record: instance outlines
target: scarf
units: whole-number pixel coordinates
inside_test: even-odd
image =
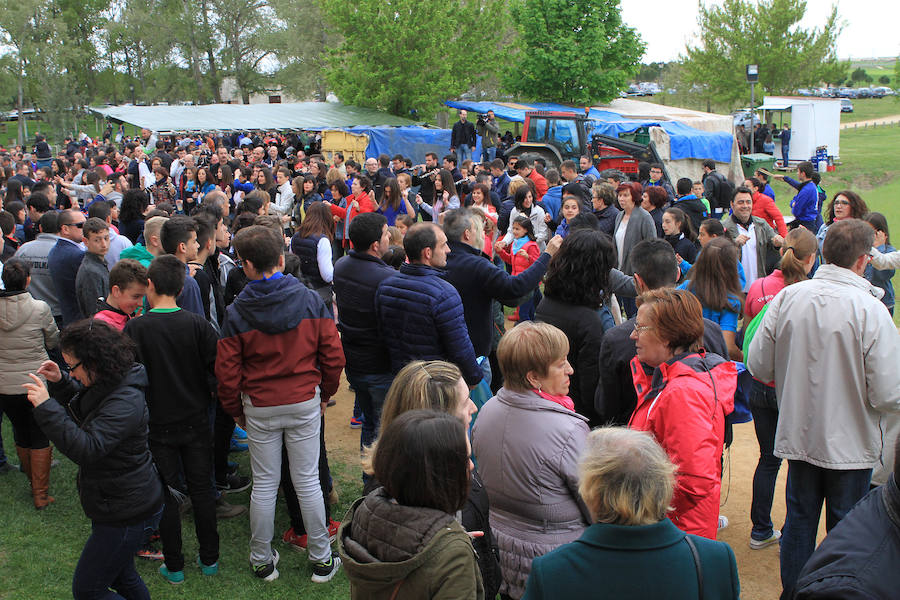
[[[573,412],[575,411],[574,402],[570,397],[563,395],[558,396],[549,394],[537,389],[532,389],[533,392],[542,398],[559,405]]]

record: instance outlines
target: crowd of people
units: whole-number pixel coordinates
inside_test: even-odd
[[[171,584],[219,574],[220,540],[217,521],[250,512],[249,575],[270,582],[280,577],[275,510],[280,488],[290,519],[280,546],[306,551],[312,583],[329,583],[343,564],[355,598],[570,598],[604,587],[615,597],[739,598],[735,553],[716,536],[729,522],[719,513],[724,454],[742,411],[752,416],[759,445],[747,542],[754,551],[780,545],[782,598],[848,597],[849,589],[890,598],[887,572],[847,568],[897,556],[900,500],[893,449],[900,430],[900,336],[893,322],[893,274],[900,256],[890,244],[888,222],[849,189],[829,201],[810,163],[799,164],[796,179],[762,171],[736,186],[704,160],[702,178],[667,181],[663,164],[642,164],[637,181],[616,170],[597,170],[589,156],[554,167],[502,154],[492,114],[475,128],[462,116],[449,154],[426,153],[422,165],[400,154],[356,161],[320,154],[315,135],[160,136],[145,129],[137,140],[71,141],[53,158],[46,143],[1,155],[0,409],[11,421],[18,459],[37,510],[51,507],[52,447],[77,464],[81,504],[93,527],[73,576],[74,598],[150,598],[134,557],[160,560],[159,575]],[[349,427],[359,429],[364,496],[338,521],[324,423],[344,375],[356,399]],[[782,459],[787,459],[786,521],[780,530],[771,520],[775,481]],[[181,517],[190,508],[199,549],[195,560],[183,556]],[[788,220],[775,207],[772,176],[796,188]],[[829,536],[817,551],[814,544],[823,502]],[[251,473],[243,474],[228,453],[248,450]],[[493,138],[484,156],[472,161],[476,135]],[[249,510],[225,499],[252,486]],[[0,471],[13,469],[0,440]]]

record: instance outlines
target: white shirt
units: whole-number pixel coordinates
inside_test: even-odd
[[[615,237],[614,235],[619,261],[618,267],[621,269],[623,265],[624,249],[624,242],[627,229],[627,225],[628,221],[623,218],[618,229],[615,232]]]
[[[741,248],[741,257],[740,261],[744,269],[745,277],[745,284],[742,291],[746,293],[749,289],[751,284],[758,278],[757,261],[757,241],[753,223],[751,218],[748,228],[744,228],[739,222],[735,221],[739,235],[746,235],[748,239]]]

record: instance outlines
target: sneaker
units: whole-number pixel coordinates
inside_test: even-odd
[[[301,552],[307,551],[307,544],[308,538],[307,534],[297,535],[293,528],[289,528],[283,535],[283,541],[291,546],[295,550]],[[335,540],[341,523],[330,519],[328,524],[329,544]]]
[[[244,441],[247,440],[247,435],[246,431],[236,424],[234,430],[232,434],[232,439],[240,441]]]
[[[136,552],[136,556],[142,558],[150,560],[164,560],[164,556],[161,550],[156,549],[155,547],[150,544],[148,544],[141,548]]]
[[[341,564],[341,560],[336,552],[332,552],[332,555],[327,562],[323,562],[313,563],[313,574],[310,580],[314,583],[325,583],[331,580],[337,573]]]
[[[181,585],[184,581],[184,571],[174,571],[176,572],[169,571],[164,563],[159,569],[159,573],[172,585]]]
[[[280,558],[277,551],[273,549],[273,560],[269,563],[261,565],[256,565],[252,567],[254,574],[256,577],[265,581],[273,581],[278,578],[279,574],[276,568]]]
[[[729,524],[729,522],[728,518],[724,515],[719,515],[717,529],[720,530],[727,528]]]
[[[757,550],[765,548],[773,544],[778,543],[781,537],[781,532],[778,530],[773,530],[772,535],[767,538],[762,540],[758,540],[751,538],[749,545],[751,549]]]
[[[236,493],[244,491],[251,486],[251,478],[249,477],[235,474],[233,475],[228,475],[224,484],[217,483],[215,488],[224,493]]]
[[[197,564],[200,568],[203,575],[208,576],[214,576],[218,574],[218,562],[216,562],[211,565],[207,565],[203,564],[199,556],[197,558]]]
[[[233,438],[230,441],[229,452],[244,452],[248,450],[247,444],[238,441]]]
[[[350,420],[350,428],[353,429],[359,429],[361,428],[363,424],[362,419],[357,418],[353,416]]]
[[[216,501],[216,515],[217,519],[222,519],[233,518],[242,515],[248,511],[247,507],[242,505],[233,505],[225,501],[224,496]]]

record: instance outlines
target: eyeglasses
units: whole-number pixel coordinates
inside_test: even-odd
[[[834,203],[835,206],[840,205],[844,205],[849,206],[850,204],[850,202],[846,200],[835,200]]]
[[[74,365],[69,366],[69,371],[72,372],[76,369],[83,364],[83,361],[79,361]]]
[[[647,331],[655,329],[655,327],[651,326],[641,326],[635,325],[634,327],[634,331],[639,334],[644,332]]]
[[[83,229],[85,223],[83,220],[82,222],[76,223],[64,223],[59,225],[62,226],[68,226],[77,227],[75,228]]]

